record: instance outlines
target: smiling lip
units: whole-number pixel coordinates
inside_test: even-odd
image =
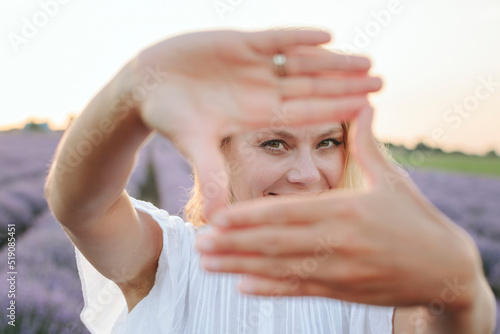
[[[321,192],[317,192],[299,193],[283,193],[281,194],[273,193],[272,192],[265,195],[263,196],[315,196],[321,194]]]

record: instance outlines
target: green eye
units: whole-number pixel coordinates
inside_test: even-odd
[[[329,147],[332,142],[331,140],[324,140],[317,146],[322,147]]]
[[[330,138],[322,141],[318,144],[318,147],[327,148],[329,148],[335,146],[340,146],[342,143],[343,142],[337,139]]]
[[[267,145],[269,147],[278,149],[279,147],[280,149],[280,145],[283,145],[278,141],[270,141],[272,142],[268,142]]]
[[[261,144],[260,146],[270,151],[280,151],[285,149],[285,144],[282,140],[278,140],[274,139],[272,140],[266,141]]]

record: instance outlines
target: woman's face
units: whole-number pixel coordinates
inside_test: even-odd
[[[233,136],[226,147],[225,153],[229,167],[229,183],[234,201],[243,201],[268,196],[307,195],[316,195],[337,187],[343,174],[345,156],[343,140],[343,129],[340,123],[326,123],[324,124],[301,127],[288,127],[274,130],[266,129],[255,131],[250,133]]]

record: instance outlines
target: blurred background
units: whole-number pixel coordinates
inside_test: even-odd
[[[369,55],[373,61],[373,73],[383,76],[385,85],[382,91],[371,98],[376,109],[375,132],[379,139],[387,144],[395,160],[405,166],[419,187],[443,212],[472,235],[480,250],[485,273],[496,295],[500,299],[500,110],[500,3],[495,0],[443,0],[438,3],[428,0],[347,1],[323,0],[297,1],[228,0],[110,1],[105,2],[60,0],[0,1],[0,198],[0,273],[7,277],[8,225],[15,225],[17,270],[16,327],[8,326],[6,316],[0,317],[0,333],[86,333],[78,317],[83,303],[71,244],[47,209],[43,194],[43,181],[62,132],[107,81],[142,48],[166,37],[195,30],[232,28],[250,30],[291,26],[324,28],[334,33],[334,41],[328,47],[342,52]],[[191,185],[190,167],[172,145],[162,138],[154,137],[143,149],[127,188],[133,196],[151,201],[170,212],[180,214]],[[8,281],[0,278],[2,310],[7,299]]]

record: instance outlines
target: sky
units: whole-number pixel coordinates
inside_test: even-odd
[[[496,0],[384,0],[356,0],[348,1],[326,0],[191,0],[96,1],[60,0],[0,0],[0,130],[18,126],[29,120],[49,122],[53,128],[64,128],[70,116],[79,114],[88,102],[113,75],[141,49],[167,37],[196,30],[231,29],[253,30],[294,26],[323,28],[333,33],[334,41],[328,47],[351,53],[367,55],[373,60],[372,73],[383,77],[385,85],[382,91],[372,96],[372,103],[376,110],[374,125],[376,135],[382,140],[412,146],[420,142],[450,151],[456,150],[481,154],[493,150],[500,151],[500,1]]]

